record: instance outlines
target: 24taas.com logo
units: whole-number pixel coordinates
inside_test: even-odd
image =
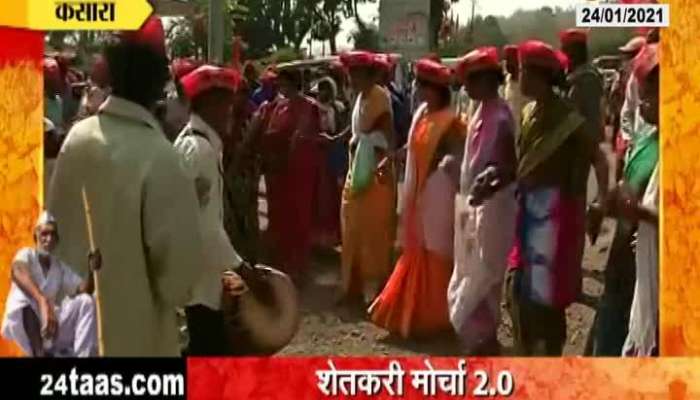
[[[141,396],[145,395],[154,396],[184,396],[184,376],[180,374],[151,375],[135,374],[131,380],[130,384],[124,385],[122,374],[79,374],[74,367],[69,374],[60,374],[57,379],[53,374],[42,374],[40,396]]]

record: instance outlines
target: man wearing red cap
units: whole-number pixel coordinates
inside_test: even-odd
[[[562,50],[568,60],[568,71],[567,82],[569,89],[567,97],[576,107],[577,111],[584,117],[586,123],[585,130],[601,145],[605,140],[605,123],[603,119],[603,101],[604,89],[602,77],[599,72],[589,61],[588,44],[587,46],[588,35],[586,31],[578,29],[569,29],[560,34]],[[593,166],[597,184],[596,204],[601,205],[605,203],[608,189],[609,172],[608,158],[601,146],[594,153]],[[590,186],[587,191],[592,192]],[[597,237],[597,232],[592,234]]]
[[[83,119],[96,114],[99,108],[109,95],[110,91],[109,84],[109,72],[104,57],[99,55],[94,58],[88,86],[81,100],[77,118],[79,120]]]
[[[165,84],[169,78],[163,27],[159,18],[151,17],[139,31],[122,33],[108,42],[104,50],[111,77],[112,94],[101,107],[97,114],[74,125],[58,157],[47,207],[62,223],[65,240],[60,243],[57,250],[62,259],[87,276],[88,265],[84,257],[90,249],[86,227],[86,216],[82,206],[84,192],[89,202],[94,239],[102,254],[104,268],[100,272],[100,293],[102,336],[105,356],[179,356],[180,348],[175,308],[184,306],[189,300],[193,283],[198,279],[204,254],[197,214],[198,205],[195,190],[181,168],[179,159],[151,111],[158,100],[163,97]]]
[[[189,103],[187,98],[183,92],[180,79],[202,65],[199,61],[188,58],[181,58],[173,61],[171,65],[171,74],[175,91],[169,91],[165,106],[166,111],[165,118],[165,133],[169,140],[173,141],[182,130],[187,123],[189,115]]]
[[[568,96],[576,105],[578,110],[587,120],[588,128],[591,134],[599,137],[599,141],[603,139],[602,105],[601,100],[603,96],[603,82],[599,72],[589,61],[588,44],[587,46],[588,36],[585,31],[577,29],[564,30],[560,35],[562,50],[569,60],[568,83],[570,88]]]
[[[194,287],[191,301],[186,310],[189,339],[188,355],[223,355],[229,353],[224,327],[224,318],[221,309],[221,273],[228,267],[238,268],[243,261],[233,247],[224,227],[223,215],[224,185],[222,172],[223,136],[230,131],[233,120],[234,96],[242,78],[234,70],[205,65],[184,76],[181,80],[183,92],[191,104],[189,121],[174,143],[175,149],[180,155],[183,168],[196,189],[199,201],[199,220],[202,237],[208,248],[202,264],[202,274]]]

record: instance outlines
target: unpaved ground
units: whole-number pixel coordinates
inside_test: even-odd
[[[387,331],[377,327],[368,321],[362,309],[336,306],[335,301],[338,291],[340,266],[339,249],[316,251],[306,285],[300,291],[303,315],[300,328],[294,340],[279,353],[283,355],[295,355],[382,356],[386,355],[397,356],[424,355],[455,356],[464,354],[453,335],[445,335],[425,340],[398,340],[388,336]],[[579,303],[572,305],[567,311],[568,338],[564,353],[568,355],[583,355],[595,313],[594,308],[603,290],[602,270],[607,256],[608,248],[612,240],[613,222],[607,221],[596,246],[588,246],[584,256],[584,279],[583,283],[584,295]],[[509,318],[504,313],[504,320],[499,330],[499,339],[503,347],[505,356],[512,351],[512,333]],[[260,205],[262,228],[266,226],[264,219],[266,207],[263,197]],[[260,190],[264,193],[264,186]]]
[[[345,307],[335,306],[334,301],[339,280],[339,260],[337,256],[328,254],[315,257],[309,284],[301,290],[303,317],[300,329],[294,340],[280,353],[284,355],[339,355],[343,356],[360,355],[462,355],[463,353],[454,338],[450,336],[437,337],[421,341],[401,341],[390,338],[386,331],[373,325],[359,309],[353,311]],[[607,254],[607,247],[611,240],[612,224],[606,223],[606,231],[600,239],[597,246],[587,248],[584,260],[584,296],[581,302],[573,305],[567,310],[568,336],[565,355],[583,355],[587,338],[594,318],[594,305],[602,293],[602,270]],[[511,350],[512,340],[510,321],[505,317],[499,332],[499,339],[506,355]]]

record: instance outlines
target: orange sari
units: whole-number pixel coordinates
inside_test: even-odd
[[[429,113],[419,109],[409,137],[409,150],[404,191],[405,205],[403,215],[403,252],[385,288],[369,308],[370,317],[375,324],[403,337],[427,336],[450,329],[447,300],[447,291],[452,272],[453,259],[452,250],[454,216],[453,205],[456,187],[443,170],[435,167],[445,154],[442,147],[450,139],[460,140],[466,129],[453,112],[446,110]]]
[[[396,186],[393,171],[381,181],[376,175],[368,187],[358,193],[352,190],[352,168],[349,168],[345,186],[342,193],[341,214],[341,222],[342,244],[341,289],[344,295],[354,297],[365,295],[373,297],[391,272],[392,263],[391,258],[395,236]],[[374,86],[369,92],[364,94],[357,100],[353,113],[353,138],[351,142],[350,163],[351,167],[355,155],[353,151],[355,136],[375,134],[382,135],[392,131],[390,100],[386,91],[378,86]],[[376,156],[377,162],[387,154],[388,149],[376,147]]]

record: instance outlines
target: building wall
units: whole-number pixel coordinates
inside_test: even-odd
[[[383,50],[399,53],[408,59],[418,58],[426,54],[429,50],[429,27],[430,0],[381,0],[379,6],[380,22],[379,27]]]

